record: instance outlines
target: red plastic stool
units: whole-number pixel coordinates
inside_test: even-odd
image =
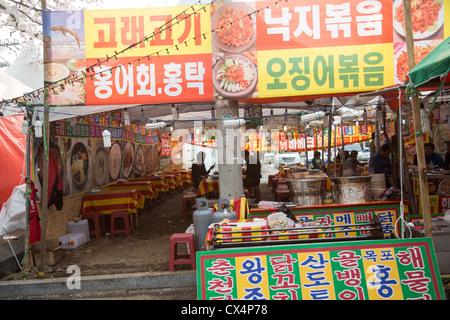
[[[268,175],[268,187],[272,187],[273,178],[277,175]]]
[[[196,193],[191,192],[184,195],[183,196],[183,206],[182,210],[183,218],[186,218],[187,215],[193,215],[194,210],[193,207],[195,205]]]
[[[117,234],[125,233],[127,237],[131,237],[131,230],[130,213],[127,211],[115,211],[111,213],[110,228],[110,237],[112,239],[116,233]],[[122,229],[116,229],[115,225],[116,220],[120,220],[118,219],[123,219],[124,224],[124,228]]]
[[[281,190],[279,189],[275,191],[276,197],[276,201],[279,202],[286,201],[290,201],[290,195],[288,190]]]
[[[246,198],[256,198],[256,203],[259,203],[261,199],[261,195],[259,186],[255,186],[253,187],[249,187],[248,190],[249,196]]]
[[[174,271],[175,265],[184,264],[190,264],[192,270],[196,270],[196,258],[195,253],[196,251],[195,246],[194,233],[181,233],[177,234],[173,234],[170,239],[170,258],[169,271]],[[183,243],[187,243],[189,255],[178,255],[177,246],[178,243]]]
[[[105,221],[104,216],[102,212],[87,212],[82,214],[82,218],[87,219],[89,224],[89,222],[90,221],[94,222],[89,225],[89,231],[90,235],[95,235],[95,238],[98,239],[100,238],[102,233],[105,232]],[[94,225],[91,229],[92,224]]]

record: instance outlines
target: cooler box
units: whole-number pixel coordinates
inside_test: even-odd
[[[84,233],[86,237],[86,241],[89,241],[90,239],[89,227],[88,220],[86,219],[81,219],[83,220],[73,221],[75,220],[69,221],[67,223],[68,232],[69,234],[74,233]]]
[[[58,238],[60,245],[61,250],[62,249],[73,249],[77,248],[82,245],[86,242],[86,237],[85,233],[70,233]]]

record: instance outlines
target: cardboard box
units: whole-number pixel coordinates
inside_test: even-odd
[[[61,255],[59,249],[60,248],[57,248],[51,251],[47,251],[45,257],[45,265],[49,265],[51,266],[55,264],[61,260]],[[39,252],[34,252],[33,257],[34,255],[34,265],[39,268],[41,259],[40,252],[38,251]]]
[[[57,239],[46,240],[46,245],[45,264],[48,265],[53,265],[60,261],[61,259],[61,254],[59,250],[59,243]],[[34,259],[34,263],[35,267],[39,267],[40,266],[41,256],[40,254],[41,242],[38,242],[31,245],[31,249],[33,252]]]

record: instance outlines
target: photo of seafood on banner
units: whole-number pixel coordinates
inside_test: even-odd
[[[144,126],[134,126],[122,127],[120,111],[98,113],[90,117],[79,117],[68,120],[60,120],[52,122],[50,128],[51,134],[50,139],[49,165],[52,178],[49,182],[49,188],[60,186],[63,192],[63,196],[68,196],[78,194],[104,186],[121,179],[137,178],[157,172],[160,168],[160,140],[155,131],[146,131]],[[40,192],[42,184],[42,168],[44,153],[43,146],[41,142],[34,157],[34,171],[37,177],[36,182],[36,187]],[[111,147],[104,148],[102,134],[106,126],[111,133]],[[105,119],[111,119],[115,118],[107,124]]]
[[[52,14],[48,11],[44,11],[43,27],[44,31],[44,81],[46,85],[54,83],[72,77],[81,75],[81,72],[86,69],[85,50],[85,41],[84,18],[83,11],[74,11],[58,12],[58,14]],[[86,104],[86,97],[85,84],[80,81],[74,81],[69,85],[65,85],[63,90],[53,90],[47,95],[47,105],[82,105]]]
[[[257,81],[258,77],[257,73],[256,36],[256,22],[252,13],[255,11],[254,2],[242,2],[238,3],[225,3],[213,7],[211,11],[211,29],[215,30],[212,34],[213,72],[213,83],[215,91],[215,99],[257,98],[258,94]]]

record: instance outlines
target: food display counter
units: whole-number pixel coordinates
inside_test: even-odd
[[[432,214],[443,213],[445,210],[450,209],[450,171],[442,170],[427,171],[427,175],[429,188],[430,213]],[[419,213],[422,213],[422,209],[420,204],[419,189],[419,183],[418,174],[414,169],[411,170],[411,174],[413,185],[413,191],[418,203]]]
[[[224,221],[210,225],[204,249],[196,252],[198,299],[213,300],[217,299],[330,300],[395,300],[418,299],[434,300],[445,299],[441,276],[432,240],[428,238],[398,239],[399,227],[400,201],[379,201],[366,203],[322,205],[310,207],[288,206],[296,222],[284,224],[270,218],[278,214],[281,208],[262,209],[251,209],[245,221]],[[426,280],[418,287],[419,278]]]

